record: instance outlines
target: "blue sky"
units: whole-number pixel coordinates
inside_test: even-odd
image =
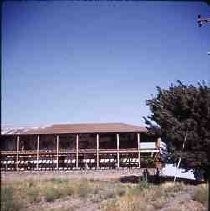
[[[145,104],[145,100],[156,94],[156,86],[167,87],[178,79],[186,83],[196,83],[201,80],[210,81],[210,58],[207,54],[210,49],[210,24],[200,28],[196,24],[197,15],[210,16],[210,8],[207,4],[200,2],[142,2],[130,1],[116,2],[54,1],[39,2],[35,1],[7,2],[3,3],[2,36],[2,124],[13,125],[40,125],[56,123],[110,122],[122,122],[140,125],[144,123],[142,117],[149,114],[149,110]]]

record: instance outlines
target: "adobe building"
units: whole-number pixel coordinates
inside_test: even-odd
[[[85,124],[58,124],[40,128],[28,129],[24,128],[20,129],[11,129],[2,131],[2,135],[0,144],[1,152],[1,171],[15,171],[34,170],[39,171],[48,170],[66,170],[89,169],[112,169],[131,168],[154,167],[159,163],[160,154],[159,143],[158,139],[149,135],[146,128],[122,123],[100,123],[96,124],[90,123]]]

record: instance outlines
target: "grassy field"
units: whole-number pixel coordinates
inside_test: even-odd
[[[207,191],[208,189],[206,184],[196,186],[186,185],[182,183],[166,183],[159,185],[151,185],[141,181],[137,184],[122,183],[114,181],[103,181],[87,179],[73,179],[52,178],[48,179],[31,179],[23,181],[16,181],[2,184],[1,191],[1,211],[34,210],[49,210],[53,211],[60,210],[71,210],[69,211],[77,210],[84,211],[93,210],[116,211],[139,211],[144,210],[148,211],[159,210],[207,210]]]

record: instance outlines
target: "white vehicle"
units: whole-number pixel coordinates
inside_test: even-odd
[[[193,170],[185,171],[185,169],[179,168],[178,168],[173,164],[166,164],[164,168],[162,170],[162,175],[165,176],[172,176],[172,177],[176,176],[178,178],[183,178],[195,180],[194,174]]]

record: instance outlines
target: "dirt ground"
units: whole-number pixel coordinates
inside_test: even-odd
[[[48,179],[56,177],[56,178],[75,179],[89,179],[106,181],[113,180],[118,180],[123,177],[129,176],[131,175],[138,176],[142,175],[142,170],[140,169],[122,169],[118,170],[100,170],[74,171],[43,171],[35,172],[37,171],[31,172],[32,171],[26,172],[28,171],[20,172],[22,171],[16,172],[1,172],[1,181],[4,183],[16,181],[19,181],[27,179]],[[155,169],[149,169],[150,173],[153,174],[155,173]]]

